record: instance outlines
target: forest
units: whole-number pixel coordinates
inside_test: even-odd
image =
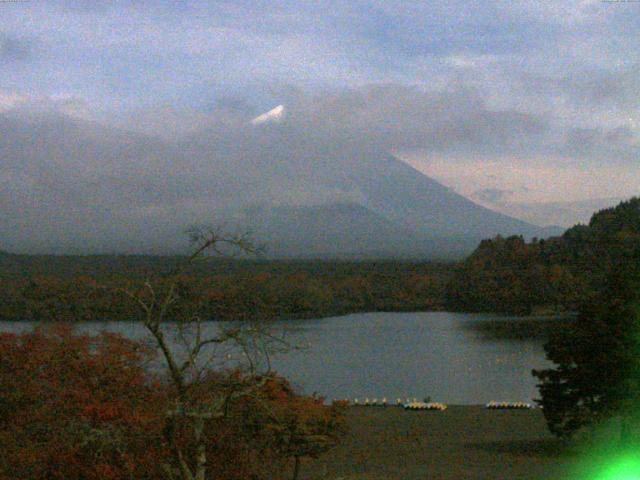
[[[559,237],[527,241],[520,236],[484,240],[468,258],[458,264],[421,261],[380,260],[376,261],[229,259],[217,258],[191,266],[179,278],[180,301],[203,318],[225,320],[315,318],[370,311],[427,311],[442,310],[515,314],[553,314],[577,311],[581,305],[602,290],[610,271],[626,261],[627,255],[640,241],[640,199],[634,198],[615,207],[595,213],[588,225],[576,225]],[[183,257],[110,255],[92,256],[36,256],[0,253],[0,318],[7,320],[120,320],[132,318],[131,306],[119,297],[118,289],[142,289],[148,277],[169,278],[169,272]]]
[[[270,319],[292,319],[329,316],[368,311],[418,311],[443,309],[444,287],[452,273],[450,265],[426,262],[370,261],[287,261],[211,259],[193,266],[180,274],[179,285],[182,303],[189,303],[189,311],[197,311],[202,318],[223,320]],[[131,306],[120,299],[117,290],[122,288],[141,289],[148,277],[169,278],[168,272],[180,261],[180,257],[122,256],[36,256],[4,254],[0,259],[0,318],[7,320],[47,320],[70,321],[95,320],[120,320],[132,318]]]
[[[500,237],[483,241],[473,253],[459,265],[446,287],[446,304],[454,310],[467,311],[487,311],[519,314],[564,312],[577,311],[582,304],[587,303],[605,287],[610,273],[629,261],[634,250],[640,243],[640,198],[633,198],[614,207],[597,212],[592,217],[588,225],[577,225],[569,229],[561,236],[548,239],[534,239],[530,242],[519,236],[506,238]]]

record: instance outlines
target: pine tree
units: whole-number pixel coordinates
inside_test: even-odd
[[[640,255],[638,251],[619,262],[612,270],[605,289],[595,298],[582,308],[575,322],[557,331],[545,346],[547,358],[556,364],[555,368],[532,372],[541,381],[539,388],[541,396],[540,403],[551,432],[561,437],[569,437],[582,428],[615,416],[622,417],[621,435],[625,436],[640,407]]]

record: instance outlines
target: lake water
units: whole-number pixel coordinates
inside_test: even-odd
[[[289,341],[307,348],[275,356],[271,362],[275,370],[289,379],[304,393],[316,392],[329,398],[386,398],[394,402],[396,398],[423,398],[429,395],[433,400],[453,404],[477,404],[491,401],[530,401],[538,396],[531,370],[548,366],[540,338],[520,340],[492,338],[473,326],[503,318],[484,314],[465,314],[441,312],[421,312],[417,313],[368,313],[321,319],[276,322],[278,326],[295,329],[288,333]],[[143,338],[146,332],[141,324],[130,322],[90,322],[81,324],[80,330],[93,333],[104,329],[124,334],[132,338]],[[34,322],[0,322],[0,330],[17,332],[34,328]],[[209,322],[209,328],[216,328],[216,322]]]

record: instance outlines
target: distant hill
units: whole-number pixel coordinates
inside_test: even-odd
[[[181,142],[170,143],[60,115],[35,116],[0,113],[0,129],[8,134],[0,136],[0,176],[9,187],[0,191],[0,244],[11,251],[49,253],[182,253],[189,247],[182,233],[192,223],[208,223],[245,226],[255,231],[257,239],[266,242],[271,255],[282,257],[346,256],[417,257],[462,257],[482,239],[500,234],[545,237],[558,232],[527,223],[477,205],[383,151],[348,143],[329,145],[284,121],[278,123],[248,124],[221,132],[208,128]]]

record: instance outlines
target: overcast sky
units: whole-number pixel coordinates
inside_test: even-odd
[[[0,110],[58,111],[78,118],[140,130],[171,140],[205,125],[238,117],[250,118],[280,104],[308,129],[329,130],[389,149],[419,169],[464,194],[485,200],[552,201],[625,196],[639,193],[640,179],[640,2],[584,0],[465,1],[303,1],[79,1],[34,0],[21,2],[0,1]]]

